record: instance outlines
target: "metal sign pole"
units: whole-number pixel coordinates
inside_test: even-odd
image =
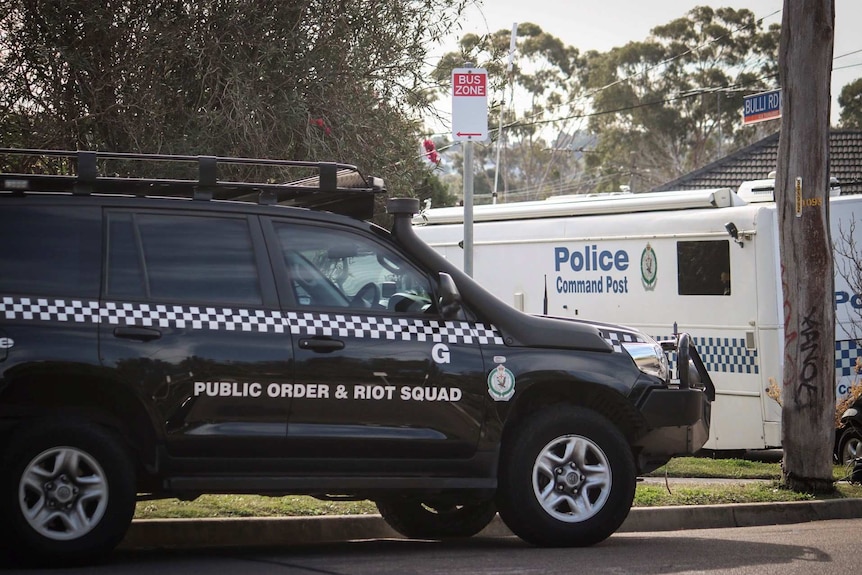
[[[473,276],[473,169],[473,142],[469,140],[464,142],[464,168],[463,187],[464,209],[464,272],[471,277]]]

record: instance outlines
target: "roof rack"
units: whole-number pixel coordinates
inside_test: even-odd
[[[31,166],[36,171],[46,171],[45,165],[57,164],[68,174],[44,173],[0,173],[0,190],[16,194],[31,192],[66,192],[74,195],[115,194],[141,196],[186,197],[198,200],[230,200],[295,206],[335,212],[359,219],[371,219],[374,214],[374,196],[385,191],[383,179],[363,176],[355,165],[335,163],[227,157],[145,154],[105,152],[0,148],[0,170],[7,164]],[[156,178],[100,174],[99,166],[112,162],[123,162],[123,173],[129,173],[130,162],[159,162],[186,163],[185,170],[189,172],[196,170],[196,179]],[[267,177],[265,181],[246,181],[219,178],[225,171],[272,171],[278,179],[299,172],[300,178],[281,183],[272,183],[276,178]]]

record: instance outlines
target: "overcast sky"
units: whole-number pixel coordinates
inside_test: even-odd
[[[646,38],[652,28],[683,16],[689,10],[698,5],[709,5],[716,7],[748,8],[759,18],[765,18],[764,27],[781,21],[783,0],[728,0],[721,2],[686,0],[484,0],[481,5],[468,8],[461,22],[462,32],[482,34],[503,29],[510,30],[515,22],[532,22],[551,34],[582,51],[593,50],[606,51],[610,48]],[[833,62],[832,89],[832,122],[837,123],[838,111],[837,98],[842,87],[862,75],[862,51],[843,57],[839,56],[862,49],[862,0],[835,0],[836,12],[836,25],[834,55],[839,58]]]

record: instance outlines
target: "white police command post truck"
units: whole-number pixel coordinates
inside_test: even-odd
[[[704,448],[718,450],[764,449],[781,446],[781,406],[770,395],[770,387],[780,389],[783,373],[784,320],[777,212],[773,194],[774,179],[745,182],[736,193],[729,188],[683,191],[551,197],[547,200],[478,206],[474,208],[474,278],[501,299],[526,312],[613,322],[635,327],[657,339],[671,338],[675,328],[691,333],[717,389],[710,436]],[[836,323],[835,346],[837,398],[845,397],[851,384],[862,381],[862,348],[858,339],[862,329],[862,293],[856,262],[835,251],[835,289]],[[463,266],[463,207],[429,208],[414,219],[417,234],[452,262]],[[834,180],[830,196],[830,219],[833,244],[853,249],[862,243],[862,210],[862,196],[842,196]],[[845,245],[853,232],[856,246]]]

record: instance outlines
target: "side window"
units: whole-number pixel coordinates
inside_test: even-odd
[[[678,283],[678,294],[683,295],[731,295],[730,259],[729,240],[719,240],[717,241],[681,241],[677,243]]]
[[[275,221],[274,225],[286,266],[290,284],[299,307],[320,308],[376,309],[402,313],[421,313],[434,311],[432,291],[427,278],[393,251],[369,238],[344,230],[297,225]]]
[[[260,284],[248,222],[245,218],[218,217],[141,213],[117,213],[109,214],[108,282],[107,295],[112,298],[133,297],[146,297],[158,300],[254,305],[262,302]]]
[[[98,298],[101,268],[101,209],[93,207],[45,207],[4,205],[0,214],[0,293],[30,295],[47,295]]]
[[[136,230],[133,224],[132,213],[111,213],[108,217],[108,228],[107,295],[114,298],[131,297],[142,297],[146,295],[140,247]]]

